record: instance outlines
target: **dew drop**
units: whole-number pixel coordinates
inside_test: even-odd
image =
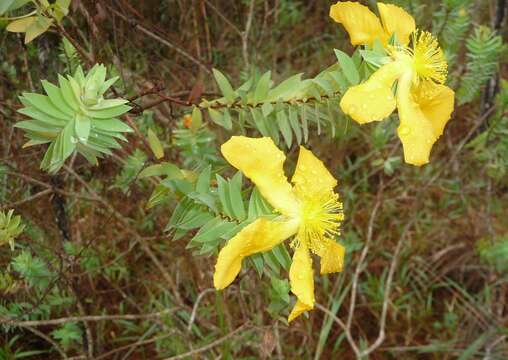
[[[362,107],[362,109],[365,109],[363,110],[367,109],[367,104],[363,104]]]
[[[76,144],[78,142],[78,138],[77,140],[73,135],[72,137],[71,135],[70,140],[73,144]]]

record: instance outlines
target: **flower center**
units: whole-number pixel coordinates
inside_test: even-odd
[[[303,196],[300,211],[300,228],[297,237],[298,241],[302,241],[315,253],[320,253],[325,238],[333,239],[335,236],[340,234],[340,225],[344,218],[342,203],[339,200],[338,194],[331,192],[318,197],[315,194]]]
[[[447,75],[447,62],[443,52],[439,45],[437,40],[431,33],[423,31],[416,31],[413,35],[413,48],[409,50],[412,55],[413,61],[413,67],[419,78],[429,81],[433,81],[441,84],[445,82]]]
[[[400,60],[413,70],[415,76],[413,80],[417,84],[420,80],[431,81],[441,84],[445,82],[447,75],[447,62],[443,52],[439,45],[437,40],[431,33],[417,30],[412,35],[412,47],[407,47],[399,46],[395,48],[392,54],[396,60]]]

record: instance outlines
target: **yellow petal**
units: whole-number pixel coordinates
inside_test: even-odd
[[[37,18],[36,16],[31,16],[33,17],[29,17],[16,20],[10,22],[6,28],[7,31],[14,32],[25,32],[28,28],[31,25],[35,22]]]
[[[453,90],[446,86],[428,81],[429,82],[421,82],[421,83],[414,95],[415,102],[419,104],[421,110],[427,119],[432,123],[434,134],[438,137],[442,135],[445,126],[450,118],[454,108],[454,94]]]
[[[299,310],[305,306],[306,310],[299,311],[294,309],[293,311],[297,314],[293,316],[290,315],[290,321],[303,312],[314,307],[314,283],[312,267],[312,260],[310,256],[309,251],[305,243],[300,242],[294,253],[289,275],[291,287],[291,291],[295,294],[298,300],[297,305]],[[299,301],[303,305],[298,305]]]
[[[337,272],[341,272],[343,268],[345,251],[344,247],[332,239],[326,239],[322,242],[322,246],[318,254],[321,258],[321,266],[320,273],[325,274]]]
[[[277,210],[283,214],[289,216],[294,215],[298,205],[291,186],[288,181],[284,173],[283,166],[285,159],[284,153],[278,149],[271,139],[267,137],[261,138],[251,138],[240,136],[234,136],[220,147],[223,155],[230,164],[239,170],[255,184],[264,198]]]
[[[220,251],[215,268],[214,279],[214,285],[216,289],[222,289],[228,286],[236,277],[240,271],[243,258],[256,253],[269,250],[284,240],[296,233],[298,229],[298,223],[294,221],[288,222],[276,221],[272,221],[262,218],[255,221],[244,228],[225,245]]]
[[[330,7],[330,17],[338,23],[342,24],[349,34],[352,45],[370,45],[378,37],[383,43],[387,40],[379,19],[376,15],[365,6],[358,3],[349,1],[343,2],[340,1]]]
[[[313,153],[302,146],[300,146],[299,156],[295,172],[291,181],[296,185],[296,189],[311,196],[325,194],[332,192],[337,183],[337,181],[326,168],[322,161],[315,157]]]
[[[394,33],[397,35],[397,39],[401,44],[406,45],[409,43],[410,35],[415,31],[416,27],[414,18],[403,9],[397,6],[390,4],[378,3],[378,7],[383,26],[388,38]]]
[[[411,91],[412,73],[404,74],[398,84],[397,95],[397,101],[400,123],[397,131],[400,139],[403,145],[405,162],[410,164],[419,166],[428,163],[430,153],[432,146],[438,137],[434,132],[434,128],[432,123],[424,114],[415,100]]]
[[[374,121],[379,121],[390,115],[394,110],[396,106],[396,101],[392,91],[392,86],[394,82],[401,74],[404,69],[402,65],[397,62],[393,62],[384,65],[378,70],[364,83],[349,88],[341,99],[340,106],[343,112],[348,115],[360,124],[364,124]]]
[[[303,313],[307,311],[312,310],[313,307],[309,306],[302,302],[298,300],[297,301],[288,317],[288,322],[290,322],[294,320],[296,318]]]

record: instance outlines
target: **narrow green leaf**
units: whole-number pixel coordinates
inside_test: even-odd
[[[125,105],[121,105],[110,108],[108,108],[100,110],[86,110],[86,114],[87,114],[92,117],[98,119],[108,119],[117,117],[124,114],[129,111],[132,107]]]
[[[245,220],[246,216],[246,213],[243,201],[241,189],[242,187],[242,176],[241,172],[237,172],[233,178],[229,180],[229,197],[231,202],[233,213],[238,220],[241,221]]]
[[[110,118],[112,119],[103,119],[98,121],[94,121],[93,125],[95,128],[111,132],[133,132],[132,128],[131,128],[121,120],[114,118]]]
[[[267,101],[275,101],[279,100],[286,101],[293,98],[301,89],[302,81],[302,73],[294,75],[287,79],[282,82],[270,91],[267,97]]]
[[[80,142],[85,143],[88,141],[89,136],[91,127],[91,123],[90,118],[86,117],[88,116],[83,116],[77,115],[75,121],[75,133],[78,138]]]
[[[196,190],[198,193],[205,194],[209,193],[210,189],[211,169],[211,165],[208,165],[200,174],[197,180],[196,185]]]
[[[294,133],[295,134],[298,145],[300,145],[302,141],[302,132],[300,124],[298,120],[298,116],[296,111],[292,108],[294,107],[289,107],[289,122]]]
[[[344,74],[351,85],[355,85],[359,83],[360,79],[359,73],[352,59],[345,53],[337,49],[334,49],[335,54],[341,67]]]
[[[236,94],[227,78],[218,70],[216,69],[212,69],[213,74],[218,85],[222,93],[228,102],[231,103],[236,99]]]
[[[271,73],[272,72],[268,71],[262,75],[256,86],[256,87],[254,95],[254,105],[263,102],[266,98],[268,94],[269,88],[270,90],[271,77]]]
[[[64,99],[60,89],[56,86],[45,80],[42,80],[41,82],[45,91],[47,94],[50,100],[56,108],[60,110],[70,116],[74,115],[74,111],[67,103]]]
[[[192,132],[196,132],[202,125],[202,114],[200,109],[196,106],[194,106],[192,113],[192,121],[189,128]]]
[[[68,120],[70,117],[55,107],[55,105],[50,101],[48,96],[32,93],[23,93],[23,99],[38,110],[51,116],[58,119],[64,120]]]
[[[160,159],[164,157],[164,152],[163,147],[157,136],[153,130],[149,129],[147,134],[149,145],[154,155],[157,159]]]
[[[259,109],[255,108],[251,108],[251,113],[256,127],[263,136],[269,137],[270,135],[269,129],[267,127],[265,123],[264,118],[262,114]]]
[[[149,166],[144,169],[138,174],[138,178],[143,178],[155,176],[166,176],[166,180],[179,179],[183,179],[184,176],[180,169],[175,165],[167,162],[162,163]]]
[[[286,114],[284,110],[277,112],[277,122],[280,130],[282,134],[288,149],[291,148],[292,142],[292,133],[291,128]]]
[[[217,173],[216,177],[217,183],[217,189],[222,207],[223,210],[227,217],[234,218],[234,212],[229,195],[229,185],[227,181],[219,175]]]

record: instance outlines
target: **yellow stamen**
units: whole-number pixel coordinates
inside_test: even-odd
[[[447,62],[443,52],[439,45],[437,40],[431,33],[423,31],[416,31],[413,35],[413,48],[408,50],[412,58],[412,65],[419,79],[428,80],[441,84],[445,82],[447,75]]]
[[[331,239],[340,234],[340,225],[344,218],[342,202],[340,202],[337,194],[332,192],[321,197],[309,196],[303,196],[300,210],[301,226],[296,238],[296,242],[304,242],[314,254],[320,254],[323,247],[325,239]]]

